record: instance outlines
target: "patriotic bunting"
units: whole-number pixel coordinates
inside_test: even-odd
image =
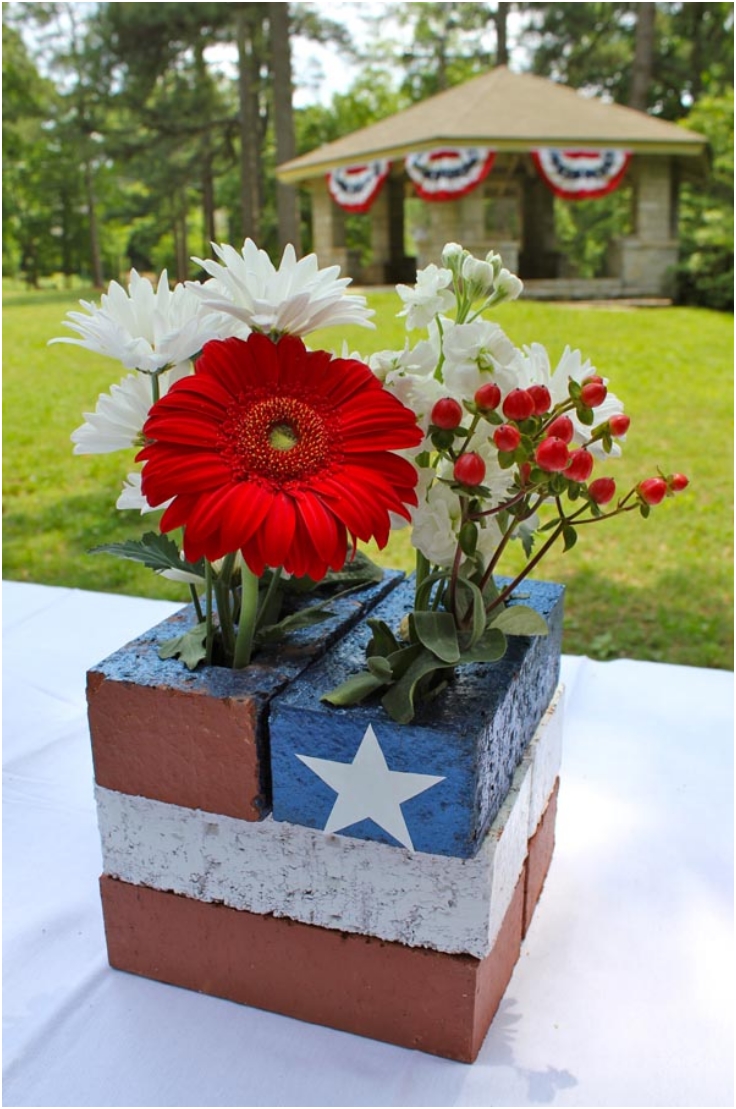
[[[492,167],[496,152],[480,147],[444,148],[407,155],[405,164],[407,173],[413,182],[419,196],[428,201],[438,201],[456,199],[465,195],[485,179]]]
[[[370,209],[390,171],[391,163],[385,160],[378,160],[369,163],[336,168],[327,175],[328,188],[335,202],[345,210],[356,213],[365,213]]]
[[[626,151],[615,149],[587,150],[541,148],[530,152],[540,175],[555,194],[566,199],[591,199],[601,197],[613,191],[621,182],[629,163],[631,155]]]

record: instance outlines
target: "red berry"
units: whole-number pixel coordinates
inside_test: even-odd
[[[465,485],[472,486],[480,485],[485,477],[486,465],[482,458],[476,452],[469,452],[460,456],[455,463],[453,472],[455,480]]]
[[[493,434],[494,443],[499,451],[512,452],[518,447],[521,440],[521,434],[517,428],[511,425],[503,424],[496,428]]]
[[[686,475],[679,473],[674,473],[669,480],[669,488],[674,492],[679,492],[684,490],[689,484],[689,480]]]
[[[658,477],[646,479],[637,485],[637,491],[642,501],[647,504],[652,506],[657,505],[663,500],[667,493],[667,482],[663,479]]]
[[[614,479],[606,477],[602,477],[592,481],[588,487],[588,493],[591,499],[598,505],[604,505],[611,501],[615,494],[616,488]]]
[[[431,423],[436,426],[444,430],[453,430],[459,426],[461,422],[463,414],[463,410],[459,402],[451,398],[443,398],[436,402],[431,411]]]
[[[589,379],[583,384],[580,396],[583,404],[591,408],[599,407],[604,401],[607,395],[607,388],[603,382],[598,380]]]
[[[618,437],[625,435],[630,427],[630,418],[624,414],[618,414],[611,417],[608,423],[611,435]]]
[[[550,410],[552,402],[551,395],[547,387],[540,385],[531,385],[527,391],[534,401],[534,415],[542,415],[546,413]]]
[[[501,400],[501,391],[498,385],[492,382],[489,382],[480,387],[474,394],[474,400],[476,404],[481,411],[491,411],[497,408]]]
[[[540,468],[548,472],[560,472],[566,470],[570,456],[567,445],[563,440],[555,437],[547,437],[539,445],[535,453],[535,459]]]
[[[569,417],[562,415],[553,420],[546,430],[545,437],[554,437],[560,439],[567,444],[571,443],[574,433],[574,427]]]
[[[581,448],[570,452],[570,462],[565,472],[565,476],[576,482],[586,482],[592,471],[594,463],[592,455],[585,448]]]
[[[531,473],[531,463],[525,462],[519,466],[519,478],[521,486],[525,486],[530,483]]]
[[[527,419],[532,416],[535,410],[535,406],[534,399],[527,390],[517,388],[511,391],[506,397],[503,403],[503,413],[509,419],[517,421],[522,421]]]
[[[600,375],[596,374],[592,374],[585,378],[583,384],[590,382],[603,383],[603,379]]]

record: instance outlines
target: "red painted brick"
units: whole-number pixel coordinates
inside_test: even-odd
[[[534,834],[529,841],[526,869],[526,887],[524,901],[524,913],[523,936],[527,933],[536,906],[542,891],[552,859],[555,841],[555,828],[559,787],[559,777],[551,794],[544,813]]]
[[[115,968],[322,1025],[464,1062],[474,1061],[511,976],[520,951],[526,882],[522,872],[495,946],[483,961],[468,955],[451,955],[252,913],[129,884],[103,875],[101,885],[109,959]]]
[[[247,820],[259,820],[269,808],[269,800],[264,786],[263,757],[258,699],[253,696],[215,698],[199,691],[113,680],[94,670],[88,674],[88,711],[97,784],[116,791]]]

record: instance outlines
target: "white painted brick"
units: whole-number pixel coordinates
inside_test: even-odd
[[[466,953],[482,958],[490,951],[508,907],[527,854],[535,771],[539,790],[549,778],[554,760],[545,747],[545,733],[560,716],[545,717],[514,777],[512,788],[477,855],[472,860],[433,855],[340,835],[327,835],[301,825],[272,821],[251,822],[97,788],[98,819],[102,841],[104,873],[125,881],[253,912],[287,917],[302,922],[451,953]],[[558,739],[549,745],[557,750]]]
[[[564,687],[560,685],[539,725],[526,756],[531,758],[531,785],[528,838],[533,836],[545,811],[556,780],[559,776],[562,757],[564,707]]]

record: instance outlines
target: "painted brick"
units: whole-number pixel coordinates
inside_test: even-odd
[[[475,665],[459,669],[443,695],[421,709],[411,725],[395,725],[377,702],[341,710],[320,702],[321,695],[363,668],[370,630],[363,624],[339,641],[309,672],[290,684],[271,704],[270,725],[274,818],[321,829],[325,826],[337,795],[297,755],[351,763],[370,724],[391,771],[444,776],[444,780],[401,806],[416,851],[470,858],[477,852],[508,791],[515,771],[555,691],[559,678],[564,588],[557,584],[526,581],[516,600],[533,606],[548,619],[550,634],[545,637],[511,637],[506,658],[492,665]],[[413,584],[408,581],[387,597],[372,613],[395,627],[412,606]],[[339,834],[393,844],[397,841],[373,821],[365,819],[341,830]]]
[[[549,871],[555,844],[555,829],[559,788],[559,780],[557,780],[537,829],[529,842],[524,909],[523,936],[527,932]]]
[[[408,945],[485,957],[495,942],[528,852],[530,798],[537,760],[548,764],[547,746],[557,742],[548,736],[558,718],[547,712],[539,726],[527,754],[515,773],[511,790],[475,858],[468,859],[422,854],[370,841],[324,834],[301,825],[267,819],[254,823],[97,788],[98,815],[105,873],[125,881],[261,914],[270,913],[318,926],[370,935]],[[552,704],[559,705],[561,689]]]
[[[468,1063],[474,1061],[510,979],[520,951],[525,875],[521,875],[492,952],[484,959],[435,952],[233,909],[102,877],[101,887],[109,960],[115,968],[306,1021]]]
[[[263,651],[249,668],[236,672],[218,666],[191,672],[176,660],[161,660],[157,653],[162,642],[186,630],[196,622],[192,605],[102,661],[88,672],[87,695],[96,782],[112,790],[250,820],[259,820],[270,811],[271,805],[266,714],[271,698],[305,669],[397,585],[403,575],[387,571],[381,583],[333,602],[334,617],[322,624],[294,634],[287,643]]]
[[[564,702],[563,687],[560,688],[542,718],[533,742],[523,759],[531,761],[531,784],[528,834],[530,838],[534,835],[543,816],[559,777],[562,759],[564,712]]]

